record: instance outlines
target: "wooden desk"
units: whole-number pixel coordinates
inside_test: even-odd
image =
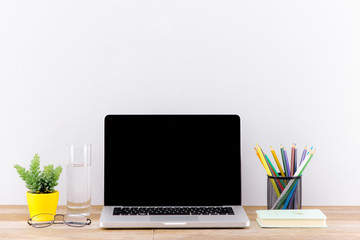
[[[174,239],[204,239],[208,240],[215,239],[245,239],[249,240],[256,239],[275,239],[277,240],[282,239],[287,240],[310,239],[314,240],[322,239],[326,240],[337,239],[345,240],[352,239],[360,239],[360,206],[352,207],[304,207],[307,208],[319,208],[326,214],[328,227],[324,228],[263,229],[259,227],[255,220],[256,216],[255,210],[260,209],[266,209],[263,207],[244,207],[251,221],[250,227],[243,229],[154,229],[131,230],[129,229],[117,230],[105,230],[99,228],[99,218],[102,206],[93,206],[92,209],[93,214],[89,217],[92,219],[92,225],[81,228],[75,228],[64,225],[56,225],[41,229],[36,229],[27,225],[26,221],[29,216],[27,206],[8,206],[0,205],[0,239],[87,239],[103,239],[107,240],[116,239],[142,239],[146,240],[161,239],[165,240]],[[59,206],[57,213],[66,213],[65,206]]]

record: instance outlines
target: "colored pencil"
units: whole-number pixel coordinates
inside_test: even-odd
[[[278,176],[278,174],[276,170],[270,161],[266,154],[263,153],[265,159],[268,165],[270,170],[272,171],[273,175],[274,176]]]
[[[307,155],[309,155],[310,151],[314,148],[312,146],[309,151],[308,153],[307,151]]]
[[[291,176],[293,176],[293,175],[295,171],[294,172],[295,166],[295,164],[294,159],[295,161],[294,155],[295,147],[294,149],[294,145],[293,143],[291,150]]]
[[[256,156],[257,155],[260,161],[264,168],[265,168],[265,167],[260,157],[260,156],[257,151],[255,147],[254,148],[256,152]]]
[[[284,155],[283,146],[281,145],[280,149],[283,163],[285,176],[289,176],[288,173],[287,169]]]
[[[294,173],[296,172],[298,167],[297,158],[297,147],[295,143],[294,158]],[[294,210],[296,206],[297,210],[298,209],[297,205],[298,206],[297,199],[294,194],[290,202],[290,206],[294,205],[293,206]],[[296,185],[295,188],[297,188]]]
[[[272,176],[275,176],[279,177],[279,176],[275,168],[268,157],[267,156],[262,150],[260,147],[262,153],[265,158],[267,164],[272,174]],[[278,187],[278,191],[279,190],[283,191],[286,186],[286,185],[283,180],[276,179],[276,181],[275,182]],[[259,155],[257,151],[256,153],[262,163],[260,155]],[[255,146],[254,149],[256,150]]]
[[[259,155],[261,159],[263,159],[264,164],[265,164],[270,171],[272,173],[268,176],[275,176],[274,172],[275,172],[277,171],[273,170],[273,168],[272,164],[267,161],[265,157],[266,156],[265,154],[259,145],[255,145],[258,147],[254,149],[257,149],[259,154]]]
[[[294,174],[297,170],[297,147],[295,143],[294,152]]]
[[[271,174],[269,169],[266,163],[264,162],[259,153],[259,150],[258,149],[254,147],[255,151],[256,151],[257,155],[259,158],[263,166],[266,171],[266,172],[269,176],[269,172]]]
[[[284,177],[285,177],[285,175],[282,167],[279,161],[274,149],[270,146],[271,152],[273,156],[273,158],[274,158],[279,170],[281,175]]]
[[[257,143],[256,146],[256,150],[258,153],[265,169],[268,175],[268,176],[272,176],[271,172],[267,165],[266,161],[263,155],[262,154],[261,148],[260,148]],[[271,182],[274,188],[274,190],[277,196],[279,197],[280,195],[279,189],[278,188],[274,180],[275,179],[270,179]]]
[[[288,205],[290,202],[290,200],[293,200],[294,192],[296,191],[297,185],[299,181],[296,181],[296,182],[288,197],[287,198],[283,207],[283,209],[286,209]]]
[[[284,202],[290,193],[291,190],[296,180],[294,179],[293,179],[290,181],[289,182],[284,190],[278,198],[273,205],[271,209],[278,209]],[[315,151],[311,150],[309,155],[305,158],[304,162],[300,165],[298,169],[294,175],[295,177],[300,176],[301,176],[304,170],[310,161],[313,156],[315,152]]]
[[[275,168],[268,157],[267,156],[265,153],[264,156],[267,162],[269,163],[270,169],[272,169],[273,175],[274,176],[280,177],[279,176]],[[278,178],[277,180],[276,180],[281,190],[282,191],[283,191],[285,187],[285,184],[281,179],[280,182]]]
[[[281,193],[284,189],[284,187],[279,180],[280,179],[272,179],[270,180],[275,181],[275,183],[280,194],[281,194]],[[271,171],[273,176],[277,175],[276,174],[276,173],[270,166],[269,164],[270,171]]]
[[[305,158],[306,156],[307,150],[307,146],[304,147],[306,148],[304,148],[300,162],[300,166],[301,164]]]
[[[284,155],[287,171],[287,173],[289,177],[292,176],[293,176],[290,171],[291,171],[290,168],[288,159],[286,151],[284,147],[283,148]]]

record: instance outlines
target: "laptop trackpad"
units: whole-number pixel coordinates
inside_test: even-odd
[[[170,222],[168,223],[175,222],[191,222],[198,221],[198,217],[196,216],[166,216],[163,215],[159,216],[150,216],[150,221],[153,222]]]

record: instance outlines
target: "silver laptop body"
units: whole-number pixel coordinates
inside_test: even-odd
[[[104,185],[104,205],[100,219],[100,227],[105,228],[241,228],[250,226],[250,222],[244,210],[241,206],[240,131],[240,117],[236,115],[107,115],[105,119],[105,140]]]

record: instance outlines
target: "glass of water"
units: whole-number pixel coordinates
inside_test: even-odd
[[[86,215],[90,215],[91,197],[90,173],[91,159],[91,144],[85,143],[74,143],[66,146],[67,151],[67,166],[66,170],[67,180],[67,209],[68,213],[72,213]]]

